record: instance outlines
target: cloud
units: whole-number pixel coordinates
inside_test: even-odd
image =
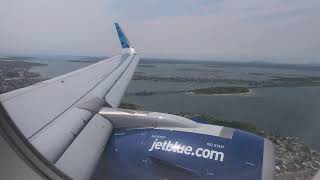
[[[142,0],[138,1],[126,0],[119,0],[117,1],[112,1],[110,4],[110,9],[117,14],[126,18],[133,18],[150,19],[163,16],[185,16],[196,15],[203,14],[201,15],[208,14],[212,10],[216,8],[219,4],[223,2],[223,0],[181,0],[177,1],[167,0]]]
[[[0,21],[1,25],[0,34],[0,52],[7,50],[14,52],[35,52],[42,51],[48,53],[98,54],[109,55],[119,51],[119,45],[113,27],[113,21],[119,21],[138,51],[144,55],[151,56],[161,56],[202,58],[229,57],[235,60],[247,58],[256,59],[281,59],[292,62],[313,61],[320,62],[320,43],[320,25],[318,21],[320,17],[320,1],[314,0],[299,1],[295,0],[270,0],[266,1],[248,0],[183,0],[179,1],[159,0],[142,0],[138,1],[120,0],[71,0],[67,1],[63,0],[50,1],[46,0],[31,0],[23,2],[16,0],[0,0]]]
[[[102,0],[70,0],[66,1],[62,0],[51,1],[47,0],[30,0],[26,1],[10,0],[1,0],[0,3],[0,49],[8,49],[14,52],[34,52],[75,53],[92,54],[104,51],[110,53],[118,49],[116,38],[113,29],[112,18],[107,15],[107,3]],[[110,41],[116,43],[109,43]]]

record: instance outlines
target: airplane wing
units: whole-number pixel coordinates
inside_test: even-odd
[[[111,134],[112,124],[105,121],[97,113],[102,106],[111,107],[118,107],[122,97],[139,61],[139,58],[118,23],[115,23],[116,30],[119,37],[122,48],[121,54],[117,55],[76,71],[24,88],[13,91],[0,95],[1,109],[7,117],[11,119],[21,132],[41,154],[63,171],[77,179],[87,179],[92,171],[95,164],[106,142],[106,138]],[[68,173],[68,169],[73,169],[76,162],[69,159],[76,159],[71,152],[77,148],[77,154],[85,155],[81,161],[89,165],[80,167],[82,171],[78,171],[75,175],[71,172]],[[84,148],[83,152],[80,152],[79,148]],[[93,137],[96,141],[90,141]],[[83,141],[87,143],[80,143]]]
[[[30,178],[31,174],[26,170],[22,170],[26,165],[19,164],[17,158],[11,158],[9,163],[2,160],[6,154],[10,154],[8,145],[35,171],[47,179],[69,179],[86,180],[100,173],[102,178],[119,179],[248,179],[265,180],[274,179],[274,147],[272,141],[254,134],[231,128],[201,123],[179,116],[157,112],[135,111],[117,108],[137,65],[139,58],[119,25],[115,24],[122,48],[121,54],[68,74],[21,89],[0,95],[0,170],[4,167],[10,167],[10,171],[19,172],[3,179],[40,179],[35,177]],[[9,173],[0,171],[1,177]],[[11,178],[18,174],[20,178]]]

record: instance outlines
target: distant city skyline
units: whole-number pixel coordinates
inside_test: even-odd
[[[9,0],[0,0],[0,54],[58,54],[81,55],[110,56],[119,52],[120,46],[112,22],[119,22],[137,51],[144,57],[174,58],[226,60],[240,61],[247,60],[276,61],[292,63],[320,63],[320,22],[320,1],[316,0],[299,1],[295,0],[275,0],[263,1],[245,0],[241,1],[231,0],[183,0],[179,1],[159,0],[122,1],[110,0],[57,0],[53,1],[45,0],[31,0],[27,1]]]

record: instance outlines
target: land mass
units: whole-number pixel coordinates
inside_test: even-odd
[[[24,87],[37,83],[46,79],[40,77],[40,74],[32,72],[29,71],[31,67],[36,66],[46,66],[47,64],[38,63],[32,62],[27,62],[19,60],[0,60],[0,94],[20,88]]]
[[[173,90],[167,91],[169,90],[157,91],[145,91],[130,93],[126,93],[126,96],[146,96],[162,94],[167,94],[186,93],[191,93],[195,95],[225,95],[238,94],[242,94],[249,93],[250,91],[250,89],[245,87],[206,87],[208,88],[203,88],[187,90]]]
[[[207,88],[204,88],[192,90],[188,91],[191,92],[195,94],[209,95],[222,94],[235,94],[244,93],[248,93],[251,91],[247,88],[243,87],[211,87]]]
[[[28,69],[34,66],[47,66],[47,64],[34,62],[29,62],[17,60],[11,60],[5,59],[7,60],[0,59],[0,66],[2,71],[9,71],[13,68],[15,69],[19,68],[23,68]]]
[[[240,84],[244,86],[248,86],[252,88],[275,87],[286,87],[291,86],[289,87],[296,86],[296,87],[303,86],[320,86],[320,77],[306,76],[297,77],[279,76],[273,76],[273,78],[266,80],[257,81],[253,80],[235,79],[222,78],[204,77],[167,77],[153,76],[147,75],[135,74],[132,79],[135,80],[146,80],[158,82],[186,82],[209,83],[219,83],[236,84]]]
[[[33,57],[23,56],[7,56],[3,57],[0,57],[0,60],[18,60],[19,61],[24,60],[28,60],[33,59]]]

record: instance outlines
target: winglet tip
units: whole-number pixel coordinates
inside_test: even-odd
[[[116,28],[117,33],[122,47],[124,49],[128,48],[132,48],[132,47],[128,39],[122,30],[118,22],[114,22],[114,24]]]

